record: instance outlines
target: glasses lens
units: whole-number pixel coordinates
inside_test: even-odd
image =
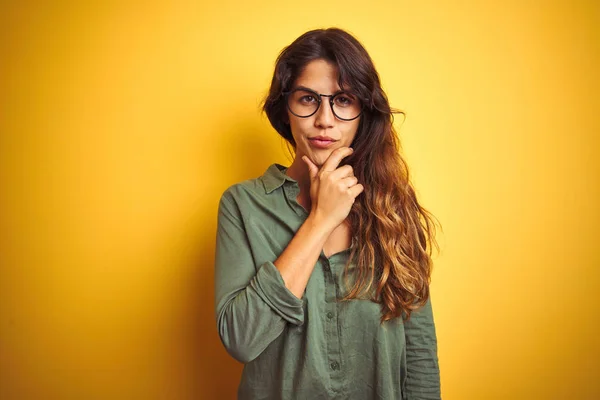
[[[319,105],[318,98],[316,94],[309,91],[303,90],[296,90],[290,94],[288,98],[288,105],[291,112],[296,115],[302,117],[306,117],[312,115],[317,109]]]
[[[297,89],[288,95],[288,106],[291,112],[297,116],[302,117],[307,117],[313,115],[319,107],[319,97],[316,93],[302,89]],[[360,100],[355,96],[349,93],[341,92],[333,97],[333,112],[339,119],[350,120],[355,119],[361,113],[362,107]]]
[[[339,118],[348,120],[356,118],[360,114],[362,107],[360,100],[356,97],[348,93],[338,93],[333,99],[333,111],[335,115]]]

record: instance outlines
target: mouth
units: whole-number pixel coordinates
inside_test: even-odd
[[[327,137],[317,137],[313,138],[309,138],[309,143],[310,143],[312,147],[321,148],[327,148],[331,146],[332,144],[336,142],[337,141]]]

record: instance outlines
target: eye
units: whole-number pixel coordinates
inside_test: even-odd
[[[343,107],[347,107],[353,104],[354,103],[354,99],[353,99],[349,96],[345,94],[341,94],[335,97],[335,104]]]
[[[317,100],[316,99],[313,95],[305,95],[300,98],[300,102],[305,103],[313,103]]]

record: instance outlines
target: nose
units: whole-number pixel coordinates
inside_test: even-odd
[[[330,102],[328,100],[323,99],[321,104],[316,114],[315,121],[315,126],[322,129],[332,128],[334,124],[335,118]]]

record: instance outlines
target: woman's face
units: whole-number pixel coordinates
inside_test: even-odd
[[[298,117],[287,110],[291,131],[296,144],[296,160],[300,160],[303,155],[307,155],[314,164],[320,167],[327,159],[332,151],[340,147],[350,146],[356,134],[361,116],[350,121],[339,120],[333,113],[329,101],[330,97],[323,97],[321,105],[312,116],[304,118]],[[336,66],[322,59],[318,59],[307,64],[301,74],[294,83],[291,90],[300,87],[308,88],[319,94],[331,95],[342,90],[338,84],[338,72]]]

